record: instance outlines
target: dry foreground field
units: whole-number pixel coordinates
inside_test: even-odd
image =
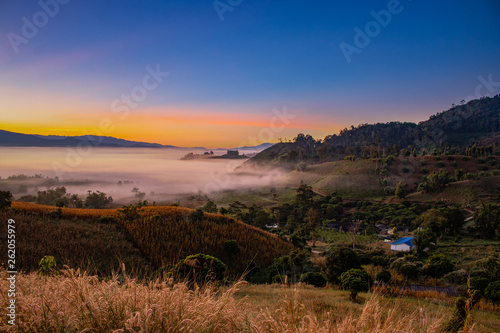
[[[376,294],[362,294],[358,303],[348,301],[348,292],[329,289],[318,289],[303,285],[291,286],[277,285],[249,285],[244,282],[238,282],[226,287],[211,286],[189,289],[185,284],[164,280],[141,282],[129,278],[124,274],[117,274],[106,280],[74,270],[62,270],[58,276],[41,277],[34,273],[17,275],[17,328],[7,324],[7,316],[2,316],[0,330],[10,332],[321,332],[442,332],[453,313],[452,300],[436,294],[420,295],[422,298],[392,297]],[[500,321],[497,309],[483,309],[479,308],[466,315],[464,332],[498,332]],[[1,290],[9,289],[5,271],[1,271]],[[3,292],[0,304],[5,310],[8,300]]]

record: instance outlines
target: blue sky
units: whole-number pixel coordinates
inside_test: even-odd
[[[109,106],[113,101],[136,86],[146,74],[145,68],[159,66],[170,75],[140,103],[129,118],[117,124],[115,136],[169,143],[188,144],[179,131],[174,131],[168,119],[177,119],[177,126],[202,129],[204,139],[213,132],[215,137],[228,125],[226,136],[213,141],[214,145],[235,142],[264,126],[273,108],[286,107],[297,116],[285,134],[291,136],[300,131],[323,137],[353,124],[392,121],[420,121],[475,93],[479,76],[500,82],[500,4],[496,1],[420,1],[416,0],[388,1],[219,1],[233,10],[224,12],[222,22],[212,2],[191,0],[134,2],[130,1],[71,1],[59,7],[59,11],[38,29],[38,33],[15,51],[9,38],[13,33],[22,36],[23,16],[33,22],[33,15],[42,10],[36,1],[0,1],[0,88],[1,128],[50,134],[75,133],[93,125],[85,119],[96,119],[110,113]],[[369,43],[347,61],[339,45],[344,42],[355,46],[356,26],[363,31],[368,23],[375,20],[370,11],[379,12],[397,4],[398,14],[391,14],[391,21],[370,39]],[[133,130],[134,116],[150,120],[151,131]],[[483,89],[485,96],[500,93],[500,86],[492,90]],[[214,119],[209,125],[206,120],[208,116]]]

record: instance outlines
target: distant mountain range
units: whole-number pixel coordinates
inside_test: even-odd
[[[170,145],[164,145],[156,143],[152,143],[126,140],[107,136],[96,136],[92,135],[76,136],[65,136],[26,134],[18,133],[2,130],[0,130],[0,147],[76,147],[83,144],[103,147],[126,148],[159,148],[182,149],[209,149],[202,147],[191,147],[187,148]],[[232,149],[250,150],[261,151],[273,145],[272,143],[264,143],[257,146],[248,146],[233,148]],[[217,148],[221,150],[225,150],[225,148]]]
[[[427,120],[419,123],[403,122],[396,122],[369,124],[362,124],[343,130],[338,134],[327,135],[323,140],[318,140],[309,135],[299,134],[293,141],[278,143],[254,156],[247,163],[254,163],[262,165],[295,165],[299,162],[316,163],[342,159],[347,155],[369,158],[399,153],[403,149],[420,154],[421,149],[429,150],[436,148],[448,149],[452,147],[459,149],[474,145],[486,145],[498,143],[500,132],[500,94],[493,97],[485,97],[455,106],[448,110],[433,115]]]

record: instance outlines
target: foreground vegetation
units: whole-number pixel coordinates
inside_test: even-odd
[[[5,315],[0,318],[1,331],[54,332],[178,332],[182,331],[203,332],[400,332],[440,332],[452,316],[452,308],[447,304],[423,301],[419,302],[397,298],[387,298],[363,293],[363,302],[358,304],[347,301],[347,293],[333,290],[319,290],[299,286],[293,289],[276,286],[247,286],[242,281],[229,287],[208,286],[192,289],[182,283],[174,283],[170,280],[159,280],[144,282],[129,278],[122,272],[109,279],[103,279],[73,270],[62,270],[59,275],[41,277],[36,274],[18,274],[17,279],[17,327],[8,326]],[[467,332],[493,332],[499,323],[498,318],[471,312],[467,314]],[[0,288],[5,291],[8,287],[4,270],[0,274]],[[8,300],[4,293],[0,297],[0,307],[6,308]]]

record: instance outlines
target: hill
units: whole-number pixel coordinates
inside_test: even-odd
[[[342,159],[347,155],[353,155],[359,157],[375,157],[393,154],[399,154],[401,149],[406,148],[411,151],[425,149],[456,147],[464,148],[480,142],[491,144],[497,141],[482,141],[500,134],[500,95],[491,98],[487,97],[471,101],[466,104],[460,105],[432,116],[427,120],[418,124],[405,122],[395,122],[371,124],[363,124],[343,130],[338,134],[329,135],[322,140],[318,140],[309,135],[299,134],[290,142],[281,142],[261,152],[245,163],[250,165],[282,166],[292,168],[300,162],[317,163]]]
[[[124,261],[129,271],[146,272],[177,263],[181,259],[192,254],[203,253],[215,256],[227,264],[229,273],[235,276],[241,274],[251,262],[258,266],[269,266],[275,258],[289,253],[294,247],[274,235],[248,225],[229,217],[215,214],[192,215],[194,211],[186,208],[167,206],[145,206],[136,219],[128,220],[120,217],[117,209],[79,209],[63,208],[58,212],[55,207],[18,202],[12,202],[13,212],[0,212],[0,217],[5,220],[12,217],[16,222],[18,240],[16,245],[19,253],[18,266],[25,271],[32,271],[38,269],[38,262],[44,255],[53,255],[59,264],[93,270],[105,275],[119,270],[119,260]],[[224,244],[225,240],[236,240],[240,249],[239,253],[232,254],[225,251]],[[6,249],[6,243],[2,242],[2,248]]]

